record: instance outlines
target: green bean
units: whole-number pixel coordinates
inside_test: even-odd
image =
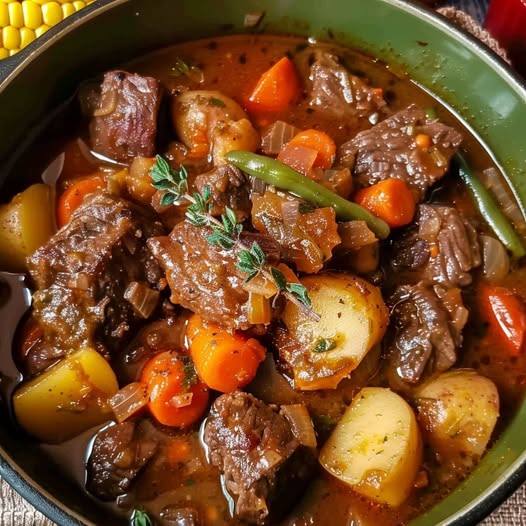
[[[389,226],[382,220],[376,217],[362,207],[345,199],[275,159],[259,155],[246,151],[231,151],[225,156],[226,160],[246,173],[280,189],[288,191],[320,207],[332,207],[335,211],[338,218],[344,220],[363,220],[377,237],[384,239],[390,234]]]
[[[466,186],[476,204],[478,209],[497,237],[515,257],[521,257],[525,255],[526,251],[523,243],[521,239],[506,216],[504,215],[495,199],[479,178],[475,176],[463,155],[457,152],[454,158],[458,165],[459,175]]]

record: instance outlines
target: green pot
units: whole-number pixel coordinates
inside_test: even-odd
[[[52,29],[41,39],[11,59],[0,62],[0,183],[5,183],[12,161],[43,125],[45,116],[72,95],[79,82],[146,51],[179,41],[214,35],[242,32],[244,15],[247,11],[266,11],[262,29],[268,32],[290,33],[336,40],[362,49],[406,71],[418,83],[435,94],[477,134],[492,152],[496,161],[504,170],[520,202],[526,204],[526,89],[506,65],[484,46],[432,12],[398,0],[248,0],[99,0]],[[15,429],[0,401],[0,474],[37,508],[61,525],[120,523],[117,519],[109,519],[109,511],[98,505],[70,481],[58,477],[43,454]],[[526,426],[526,403],[470,478],[433,509],[413,522],[413,526],[475,524],[488,514],[526,479],[526,455],[523,431]]]

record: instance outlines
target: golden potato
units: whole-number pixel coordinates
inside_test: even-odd
[[[13,400],[14,413],[20,425],[29,433],[46,443],[60,443],[95,425],[102,423],[111,418],[112,411],[107,401],[119,390],[115,374],[105,359],[93,349],[86,348],[75,352],[16,391]]]
[[[52,195],[49,186],[42,184],[34,184],[14,197],[10,203],[0,206],[0,265],[2,269],[17,272],[23,272],[26,268],[26,258],[31,255],[50,238],[54,231],[54,210],[52,202]]]
[[[321,450],[319,460],[322,466],[330,473],[359,493],[375,501],[393,506],[399,506],[410,494],[416,476],[422,462],[422,443],[417,422],[413,411],[404,399],[389,389],[385,388],[365,387],[357,394],[330,437]]]
[[[282,359],[292,372],[295,388],[305,390],[336,388],[339,382],[358,366],[369,350],[383,338],[388,322],[388,313],[379,289],[363,279],[350,274],[327,273],[327,274],[307,276],[301,279],[301,283],[306,287],[312,303],[312,309],[322,317],[319,322],[313,319],[291,302],[287,303],[281,315],[282,325],[274,331],[274,341]]]
[[[415,398],[417,409],[417,417],[422,429],[424,438],[443,461],[451,461],[469,466],[480,458],[485,451],[499,415],[499,396],[495,383],[471,369],[459,369],[444,373],[426,383],[416,391]]]

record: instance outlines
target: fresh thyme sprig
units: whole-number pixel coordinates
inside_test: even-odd
[[[158,190],[164,191],[161,201],[161,206],[166,206],[171,205],[180,200],[188,191],[188,175],[186,170],[182,164],[178,170],[174,170],[162,156],[157,155],[156,162],[151,168],[150,175],[153,181],[152,186]]]
[[[238,252],[238,258],[235,264],[238,269],[247,274],[246,282],[250,281],[260,274],[274,283],[278,291],[313,318],[319,321],[319,315],[313,312],[311,308],[311,302],[305,287],[299,283],[287,282],[285,275],[279,269],[268,264],[264,251],[256,241],[248,247],[243,246],[240,237],[243,228],[237,219],[236,212],[227,206],[220,220],[211,215],[212,205],[210,187],[206,186],[201,193],[197,192],[192,195],[188,194],[188,173],[182,164],[178,170],[174,170],[162,156],[157,155],[156,161],[150,172],[153,187],[164,192],[160,203],[165,206],[184,201],[190,202],[185,214],[186,220],[196,227],[210,227],[213,233],[205,237],[210,245],[218,247],[224,250],[232,250],[236,247],[242,247]]]

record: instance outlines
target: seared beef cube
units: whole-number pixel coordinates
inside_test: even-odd
[[[428,120],[424,111],[414,104],[388,118],[368,130],[361,132],[341,147],[340,154],[341,158],[354,157],[355,161],[353,171],[357,184],[363,187],[372,185],[388,178],[396,178],[405,181],[419,201],[423,200],[428,188],[445,175],[451,158],[458,148],[462,139],[461,133],[435,120]],[[432,144],[427,148],[416,144],[415,137],[420,134],[429,135]]]
[[[224,476],[225,486],[229,493],[235,500],[235,517],[253,524],[268,524],[269,520],[274,520],[294,504],[294,500],[301,494],[314,468],[315,460],[312,451],[299,444],[292,431],[287,419],[275,410],[248,393],[234,392],[219,397],[214,403],[204,429],[204,440],[208,448],[210,462],[221,470]]]
[[[87,464],[87,488],[89,492],[102,500],[113,500],[128,491],[136,477],[154,455],[157,449],[157,443],[151,439],[141,438],[134,422],[128,421],[110,427],[98,433],[95,439],[92,451]]]
[[[462,287],[470,284],[472,280],[470,271],[481,264],[480,249],[477,234],[471,223],[461,215],[459,211],[452,207],[426,204],[422,204],[418,206],[416,221],[419,229],[409,228],[399,241],[394,243],[392,263],[394,267],[405,268],[418,272],[418,279],[441,284],[450,287]]]
[[[421,282],[415,285],[400,285],[388,302],[393,306],[391,316],[392,338],[388,345],[391,367],[403,381],[410,383],[418,383],[426,372],[443,372],[450,368],[457,359],[456,349],[462,342],[462,329],[467,321],[468,313],[463,304],[460,289],[448,289],[438,286],[427,285]]]
[[[134,323],[141,318],[134,312],[133,306],[125,299],[125,291],[130,283],[137,282],[153,288],[157,286],[161,276],[161,270],[146,244],[146,238],[164,233],[162,226],[149,217],[143,209],[124,200],[105,194],[91,194],[74,213],[69,223],[59,231],[29,259],[29,270],[36,286],[33,315],[43,329],[47,341],[60,349],[74,349],[86,345],[103,344],[111,349],[120,347]]]
[[[339,61],[337,57],[325,51],[317,51],[314,56],[314,60],[310,68],[309,79],[311,83],[309,105],[319,110],[322,115],[331,118],[335,118],[354,128],[364,129],[370,127],[380,115],[385,116],[387,109],[386,104],[378,90],[369,86],[360,78],[351,74]]]
[[[245,329],[250,327],[247,315],[248,292],[242,287],[247,276],[236,267],[237,255],[236,250],[224,250],[209,243],[205,238],[213,232],[205,227],[197,227],[187,222],[182,222],[175,226],[169,236],[150,239],[148,245],[160,264],[164,268],[171,292],[171,301],[191,310],[206,319],[227,327]],[[252,239],[259,242],[269,258],[269,249],[279,256],[279,247],[266,236],[243,233],[242,238],[249,247]],[[260,242],[265,239],[265,246]]]
[[[213,216],[219,216],[225,213],[225,208],[228,207],[234,210],[239,220],[242,221],[250,216],[251,204],[249,192],[249,186],[245,176],[240,170],[232,165],[227,164],[215,168],[211,171],[197,176],[195,180],[195,184],[199,192],[203,191],[205,187],[209,187],[211,191],[211,201],[213,205],[211,212]]]
[[[157,131],[157,120],[162,97],[161,83],[154,78],[142,76],[121,71],[110,71],[104,75],[98,109],[95,110],[90,126],[90,139],[93,150],[117,161],[126,162],[131,161],[135,156],[152,157],[155,153],[155,142]]]

